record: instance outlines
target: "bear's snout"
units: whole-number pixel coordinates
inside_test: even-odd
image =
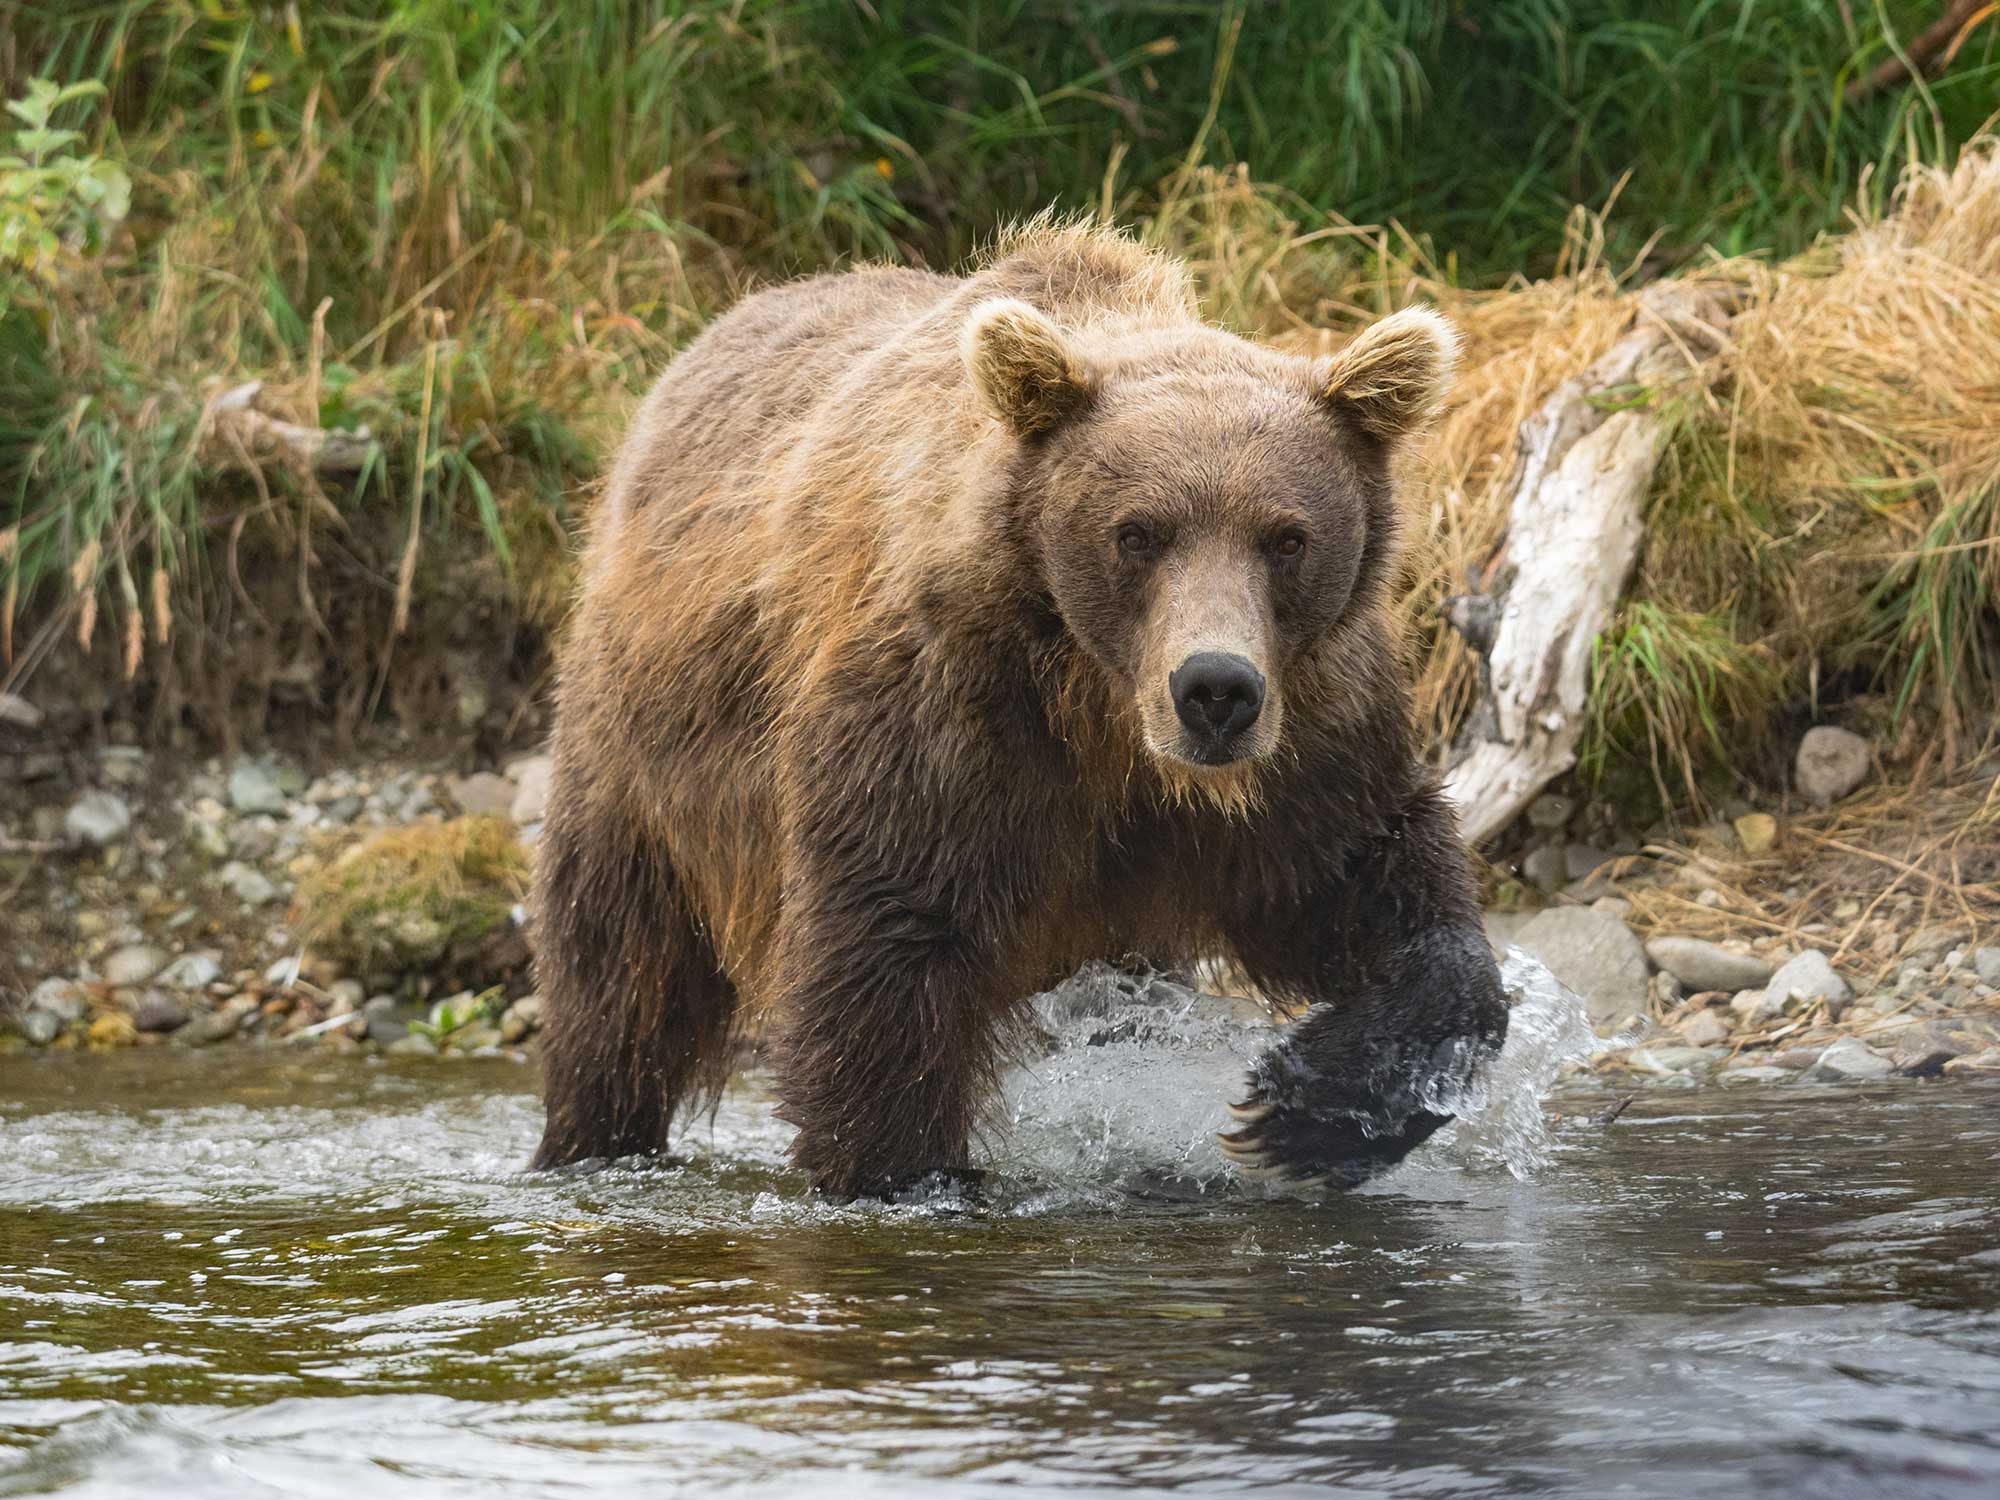
[[[1233,745],[1258,720],[1263,708],[1266,684],[1263,675],[1244,657],[1231,653],[1207,651],[1191,655],[1169,675],[1169,688],[1180,720],[1209,760],[1217,764],[1234,758]]]

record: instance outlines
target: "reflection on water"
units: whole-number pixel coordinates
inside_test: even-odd
[[[1520,1181],[1477,1140],[1428,1154],[1383,1184],[1327,1203],[1245,1194],[1207,1172],[1200,1142],[1221,1092],[1204,1080],[1250,1038],[1203,1032],[1199,1061],[1145,1058],[1145,1038],[1076,1039],[1010,1086],[1009,1102],[1049,1108],[998,1143],[985,1199],[835,1209],[804,1198],[755,1079],[740,1083],[676,1166],[560,1178],[523,1173],[540,1122],[527,1072],[505,1064],[397,1067],[252,1055],[37,1061],[0,1066],[0,1494],[86,1496],[1000,1495],[1079,1489],[1353,1495],[1994,1496],[2000,1486],[2000,1089],[1965,1085],[1642,1097],[1608,1126],[1597,1093],[1558,1095],[1546,1168]],[[1160,1066],[1155,1144],[1117,1098],[1117,1078]]]

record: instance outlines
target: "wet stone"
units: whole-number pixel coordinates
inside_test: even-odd
[[[1820,1055],[1809,1075],[1814,1078],[1828,1078],[1844,1080],[1863,1080],[1887,1077],[1896,1070],[1891,1060],[1855,1038],[1843,1038],[1827,1047]]]

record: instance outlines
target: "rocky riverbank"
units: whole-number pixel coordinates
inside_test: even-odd
[[[88,758],[19,759],[0,791],[11,927],[0,984],[0,1053],[259,1044],[426,1057],[532,1055],[542,1007],[532,988],[524,894],[548,784],[547,758],[529,754],[471,773],[378,761],[311,776],[284,760],[208,761],[190,768],[134,746],[109,745]],[[1508,906],[1488,915],[1493,943],[1530,951],[1583,998],[1602,1043],[1593,1067],[1620,1085],[1682,1087],[1919,1077],[2000,1076],[2000,943],[1889,884],[1864,908],[1858,898],[1833,906],[1834,922],[1731,922],[1733,859],[1773,860],[1786,835],[1777,816],[1749,812],[1678,847],[1611,852],[1567,840],[1568,803],[1544,798],[1527,823],[1547,834],[1494,873]],[[1806,878],[1773,865],[1773,881]]]

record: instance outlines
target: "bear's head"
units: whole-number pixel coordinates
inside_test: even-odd
[[[1439,408],[1456,357],[1457,339],[1446,320],[1421,308],[1403,311],[1372,325],[1331,359],[1313,360],[1274,351],[1190,321],[1162,327],[1065,327],[1023,301],[996,298],[971,310],[962,347],[972,386],[1014,444],[1010,488],[1029,519],[1025,529],[1041,583],[1071,636],[1129,700],[1141,742],[1175,785],[1191,782],[1230,803],[1255,765],[1283,747],[1289,703],[1339,677],[1343,627],[1373,628],[1395,540],[1391,471],[1396,452]]]

